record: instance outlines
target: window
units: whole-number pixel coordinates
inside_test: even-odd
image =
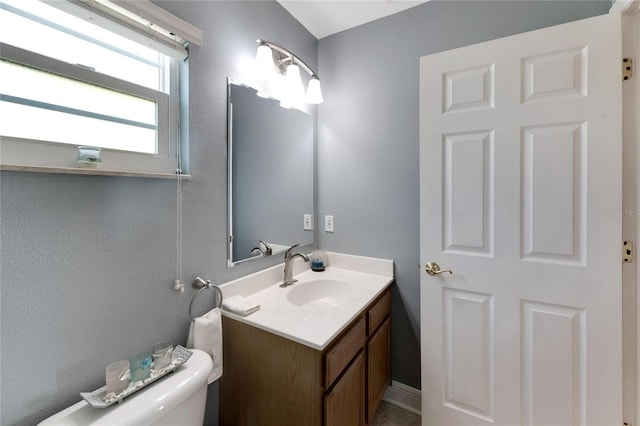
[[[179,168],[180,113],[179,72],[186,70],[185,40],[157,25],[153,25],[108,2],[92,2],[92,8],[83,7],[76,2],[55,1],[48,3],[32,0],[0,0],[0,150],[0,160],[3,166],[75,167],[77,145],[99,146],[103,149],[103,169],[160,173],[175,173]],[[136,7],[147,6],[160,9],[151,3],[136,1]],[[142,33],[139,28],[146,32],[153,28],[153,36]],[[169,15],[176,23],[189,25]],[[114,23],[113,15],[118,15],[118,22]]]

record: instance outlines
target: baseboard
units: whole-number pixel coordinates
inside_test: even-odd
[[[392,383],[387,389],[383,397],[384,401],[402,408],[419,415],[421,415],[421,391],[393,380]]]

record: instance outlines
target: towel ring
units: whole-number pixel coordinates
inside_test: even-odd
[[[195,319],[192,314],[193,303],[197,296],[204,290],[212,288],[216,289],[218,293],[219,298],[217,307],[220,308],[223,300],[223,295],[221,289],[215,285],[209,280],[205,280],[200,277],[196,277],[192,283],[192,288],[197,289],[198,290],[191,299],[189,307],[189,316],[192,323]]]

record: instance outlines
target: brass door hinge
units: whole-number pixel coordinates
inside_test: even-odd
[[[633,74],[633,63],[631,58],[623,58],[622,61],[622,80],[624,81],[629,80],[632,78]]]
[[[622,256],[624,264],[625,263],[629,263],[633,261],[633,242],[627,240],[623,242],[623,251]]]

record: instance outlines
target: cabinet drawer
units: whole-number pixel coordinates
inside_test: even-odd
[[[325,387],[328,388],[344,369],[364,345],[366,341],[365,319],[362,317],[324,354],[325,380]]]
[[[379,326],[389,314],[391,310],[391,291],[388,289],[376,303],[369,309],[367,313],[368,323],[367,335],[371,336]]]

